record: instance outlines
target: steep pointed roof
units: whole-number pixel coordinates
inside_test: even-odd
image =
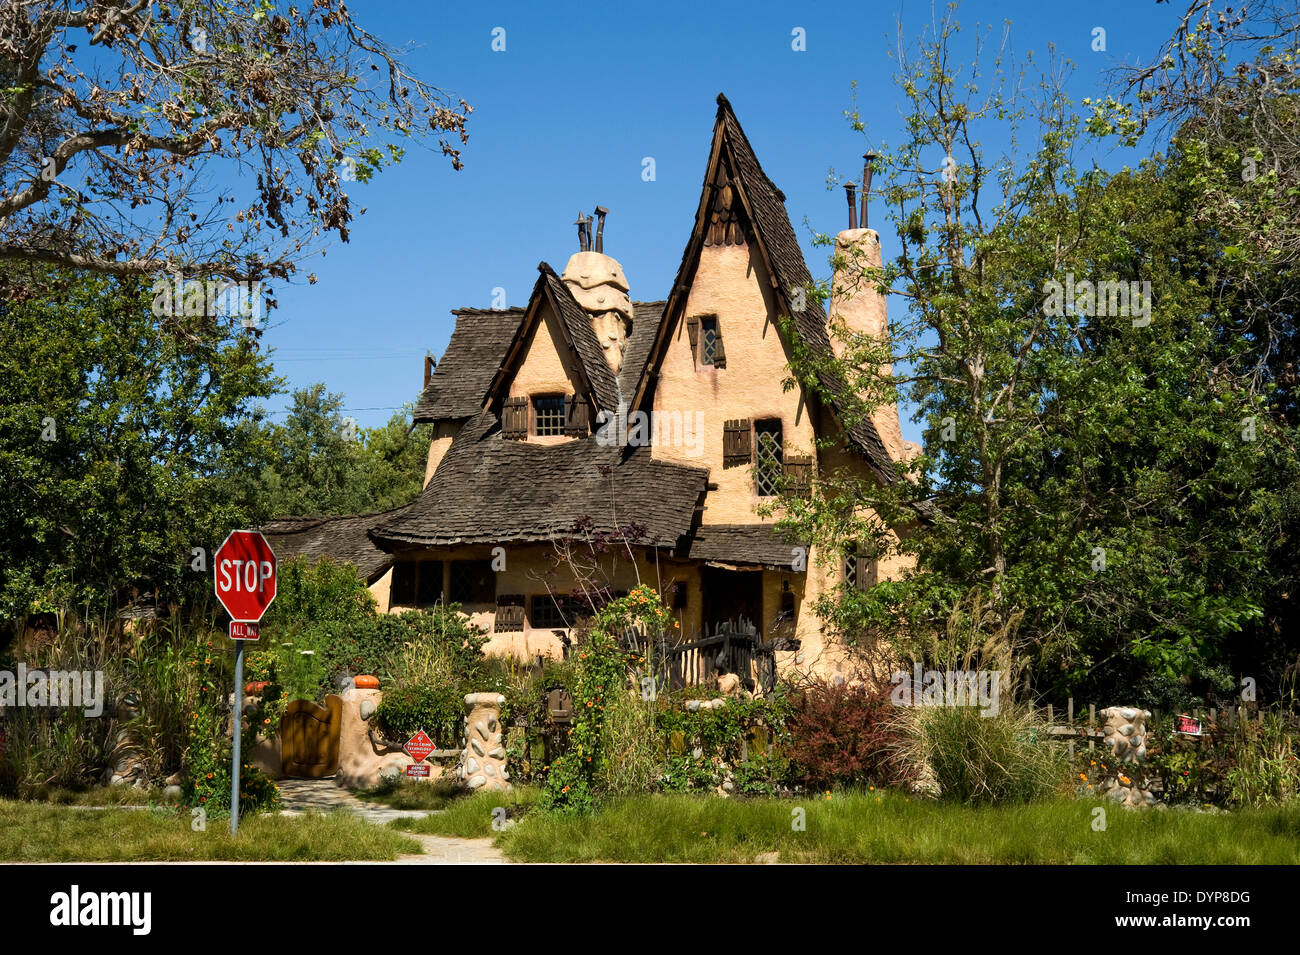
[[[830,352],[826,315],[820,301],[810,295],[805,297],[805,308],[796,312],[791,306],[791,290],[809,285],[812,279],[784,204],[786,198],[764,172],[727,98],[720,93],[708,166],[693,229],[688,242],[656,336],[630,405],[639,408],[657,374],[671,337],[681,317],[704,242],[720,164],[725,161],[732,174],[730,182],[750,223],[775,296],[793,320],[801,337],[816,351]],[[897,479],[894,464],[872,422],[868,419],[845,426],[850,445],[858,449],[881,478],[889,482]],[[830,405],[843,424],[841,403],[837,398],[849,393],[845,381],[827,372],[820,375],[823,390],[831,397]]]
[[[559,318],[559,326],[581,381],[576,384],[585,391],[595,410],[612,410],[618,407],[618,386],[615,375],[605,360],[589,315],[577,302],[568,288],[549,264],[544,261],[538,264],[539,276],[522,317],[488,387],[485,401],[500,396],[525,356],[527,345],[534,330],[542,320],[542,303],[548,303]]]

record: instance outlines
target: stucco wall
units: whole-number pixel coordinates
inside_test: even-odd
[[[691,421],[699,411],[703,425],[700,456],[693,456],[679,443],[660,443],[653,448],[655,457],[710,469],[710,480],[719,486],[707,493],[702,524],[760,523],[754,509],[758,501],[750,466],[723,467],[723,431],[725,420],[781,418],[786,454],[812,454],[814,431],[800,390],[784,391],[781,384],[787,373],[788,357],[773,319],[777,310],[769,279],[753,246],[705,247],[686,305],[685,317],[716,315],[726,355],[725,369],[695,363],[684,321],[679,324],[667,349],[654,394],[655,414],[678,412]]]
[[[460,420],[437,422],[434,427],[434,434],[431,440],[427,460],[423,486],[427,487],[438,466],[450,447],[454,439],[464,422]]]
[[[575,590],[575,576],[566,562],[556,563],[556,550],[549,544],[503,545],[505,552],[504,568],[495,573],[495,595],[522,595],[530,597],[551,592],[567,596]],[[699,570],[685,563],[660,559],[657,568],[653,556],[639,553],[635,566],[627,559],[615,560],[607,554],[600,556],[600,563],[616,590],[631,590],[639,581],[662,591],[675,580],[685,583],[692,593],[690,605],[678,614],[680,625],[693,634],[700,626]],[[524,631],[493,634],[484,652],[500,655],[513,655],[521,659],[534,659],[539,654],[559,658],[563,645],[550,628],[533,628],[531,619],[526,619]],[[410,558],[444,562],[444,593],[448,593],[452,560],[492,560],[491,546],[440,549],[419,552]],[[491,631],[495,622],[496,600],[490,603],[466,604],[461,608],[476,625]],[[391,606],[386,599],[379,608],[384,612],[399,612],[410,607]],[[582,555],[582,560],[589,560],[591,555]]]

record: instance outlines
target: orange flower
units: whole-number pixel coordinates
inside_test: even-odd
[[[569,786],[565,785],[562,789],[562,793],[567,793],[569,790]]]

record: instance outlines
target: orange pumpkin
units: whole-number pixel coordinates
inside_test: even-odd
[[[378,677],[371,675],[360,675],[355,677],[354,682],[355,687],[359,689],[379,689],[380,683]]]

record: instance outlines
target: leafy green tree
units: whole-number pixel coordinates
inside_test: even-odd
[[[129,279],[42,270],[40,286],[20,301],[0,303],[0,481],[7,490],[0,501],[0,616],[14,620],[34,611],[78,608],[88,614],[112,613],[135,593],[150,592],[165,601],[210,588],[210,555],[227,530],[263,519],[253,480],[270,452],[257,403],[281,385],[252,336],[207,318],[155,319],[148,290]]]
[[[360,430],[343,412],[344,395],[327,392],[323,383],[293,392],[291,407],[283,424],[269,428],[275,458],[261,474],[262,502],[276,516],[350,514],[386,509],[412,501],[422,488],[429,436],[427,427],[409,428],[409,408],[394,415],[384,427]]]
[[[902,252],[881,269],[839,261],[906,304],[891,316],[891,343],[832,328],[846,346],[842,360],[798,347],[792,375],[812,383],[820,370],[851,383],[850,420],[902,394],[925,423],[925,452],[892,483],[867,480],[842,471],[824,473],[812,498],[784,498],[785,521],[830,558],[863,542],[878,554],[895,549],[918,559],[915,574],[862,592],[839,589],[818,608],[849,642],[885,641],[905,656],[921,657],[941,638],[964,595],[986,594],[995,627],[1021,616],[1016,653],[1028,658],[1037,690],[1112,693],[1121,687],[1155,701],[1231,687],[1243,633],[1262,619],[1272,583],[1269,552],[1283,521],[1298,471],[1293,437],[1264,414],[1266,400],[1241,372],[1240,361],[1255,345],[1240,319],[1250,304],[1228,293],[1237,268],[1224,239],[1194,215],[1205,196],[1185,144],[1118,175],[1076,165],[1075,155],[1097,136],[1133,141],[1136,126],[1121,110],[1102,108],[1086,119],[1077,115],[1059,88],[1059,72],[1044,76],[1033,99],[1014,92],[994,62],[992,86],[980,83],[987,64],[957,67],[951,50],[956,24],[950,16],[901,63],[898,84],[911,103],[902,144],[882,154],[883,197]],[[1137,283],[1138,295],[1121,311],[1119,298],[1060,300],[1075,281]],[[989,156],[980,145],[991,128],[1028,153]],[[938,519],[917,524],[915,510],[937,503]],[[913,525],[900,543],[883,529]]]

